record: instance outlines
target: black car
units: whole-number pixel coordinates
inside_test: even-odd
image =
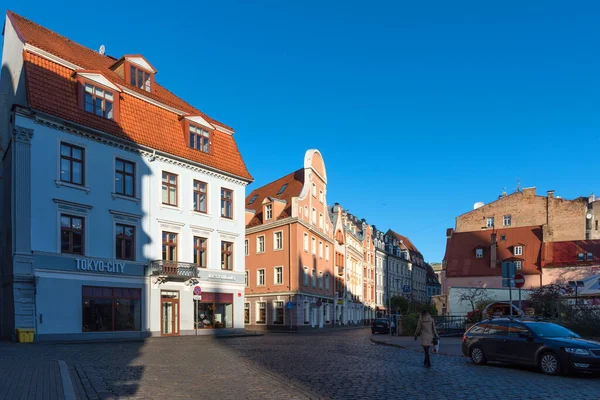
[[[488,361],[494,361],[533,366],[538,367],[544,374],[555,375],[560,373],[581,372],[600,372],[600,342],[583,339],[578,335],[559,325],[547,322],[521,320],[509,318],[496,318],[482,321],[473,326],[464,334],[462,342],[462,352],[478,365],[484,364]]]
[[[388,319],[386,318],[378,318],[373,321],[371,329],[372,333],[372,334],[379,333],[384,333],[389,334],[390,330],[390,323]]]

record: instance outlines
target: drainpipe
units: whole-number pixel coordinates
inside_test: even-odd
[[[291,247],[292,243],[291,238],[291,224],[288,224],[288,279],[288,289],[290,293],[288,297],[289,302],[290,301],[292,300],[291,287],[291,279],[292,281],[291,272]],[[290,330],[292,329],[293,317],[294,309],[293,307],[290,311]]]

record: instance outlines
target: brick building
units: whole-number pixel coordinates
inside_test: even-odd
[[[323,157],[318,150],[308,150],[305,155],[303,168],[252,191],[246,198],[246,259],[245,324],[253,329],[297,329],[303,327],[319,327],[330,326],[334,323],[335,315],[333,311],[334,295],[334,251],[333,228],[326,202],[327,178]],[[288,302],[292,304],[292,309],[285,309]]]

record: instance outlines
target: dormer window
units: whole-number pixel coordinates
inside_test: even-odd
[[[90,113],[112,120],[114,119],[113,107],[114,97],[113,92],[104,89],[85,82],[85,92],[84,94],[85,110]]]
[[[477,248],[475,251],[476,258],[483,258],[483,248]]]
[[[272,218],[272,206],[273,205],[269,204],[265,206],[265,220],[271,220]]]
[[[514,249],[514,255],[517,256],[521,256],[523,253],[523,246],[515,246]]]
[[[151,74],[148,72],[134,66],[130,64],[129,77],[129,83],[134,86],[149,92],[151,91]]]
[[[190,123],[189,126],[189,143],[191,148],[202,151],[202,152],[209,153],[210,143],[210,134],[208,131]]]

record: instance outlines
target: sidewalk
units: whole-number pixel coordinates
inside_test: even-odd
[[[371,335],[371,340],[373,343],[397,347],[414,351],[423,352],[423,349],[418,338],[416,342],[413,337],[405,336],[390,336],[387,334],[377,334],[375,335]],[[462,338],[450,337],[442,337],[440,340],[440,355],[455,356],[463,356],[461,348],[462,342]]]
[[[66,399],[61,376],[59,361],[27,362],[12,360],[9,362],[0,362],[0,399],[38,399],[61,400]]]

